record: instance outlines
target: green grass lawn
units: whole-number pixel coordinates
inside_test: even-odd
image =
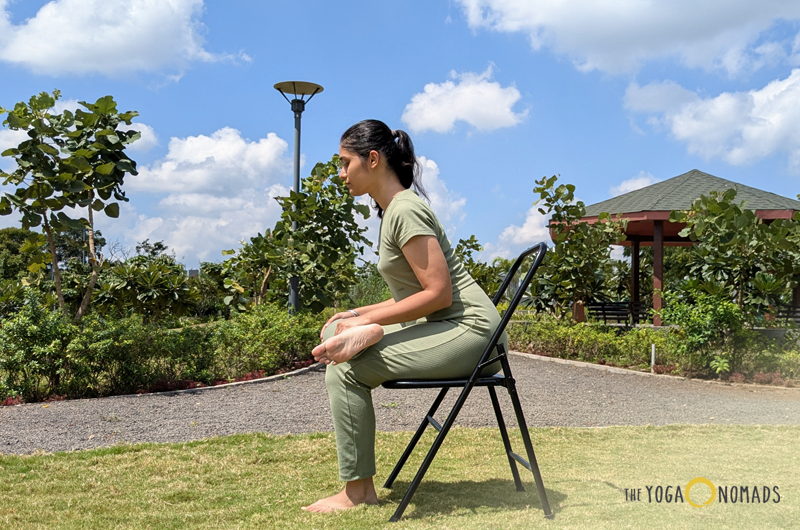
[[[546,428],[531,431],[555,520],[544,520],[531,475],[522,469],[527,493],[516,493],[496,429],[453,429],[400,523],[387,523],[422,457],[412,459],[392,490],[379,489],[381,505],[332,514],[309,514],[299,508],[339,489],[333,434],[294,436],[238,435],[183,444],[144,444],[87,451],[26,456],[0,456],[0,529],[66,528],[107,529],[266,528],[445,528],[450,529],[521,528],[786,528],[800,524],[800,426],[671,426],[667,427],[619,427],[598,429]],[[716,502],[705,508],[695,508],[686,503],[647,502],[647,486],[672,486],[671,493],[699,475],[719,486],[778,487],[781,502],[749,503]],[[383,482],[411,433],[379,433],[377,442],[378,468],[377,484]],[[699,505],[710,497],[711,489],[699,484],[691,489],[692,500]],[[642,489],[642,502],[625,500],[625,488]],[[523,452],[519,432],[511,432],[516,451]]]

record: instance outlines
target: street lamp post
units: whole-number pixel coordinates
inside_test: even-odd
[[[301,118],[306,104],[315,94],[323,92],[323,87],[314,83],[298,81],[286,81],[275,84],[274,88],[290,103],[295,119],[294,142],[294,191],[297,195],[300,190],[300,154]],[[299,279],[295,275],[290,279],[289,292],[289,303],[292,311],[299,311]],[[293,231],[297,229],[297,222],[293,220],[292,227]],[[287,94],[293,95],[293,99],[289,100]]]

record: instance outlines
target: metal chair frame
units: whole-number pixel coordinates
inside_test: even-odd
[[[503,345],[498,343],[506,327],[544,257],[547,247],[545,243],[540,243],[523,252],[506,275],[493,301],[496,307],[510,285],[512,280],[524,260],[538,250],[538,252],[522,283],[516,291],[509,306],[479,360],[471,376],[467,379],[425,380],[394,380],[383,383],[382,387],[395,389],[441,388],[440,392],[384,485],[390,489],[429,424],[439,432],[430,449],[390,521],[395,522],[399,521],[426,473],[472,389],[477,386],[487,387],[517,491],[525,491],[517,467],[517,462],[532,472],[545,517],[549,519],[553,518],[516,388],[515,380],[512,376],[508,360],[508,355]],[[508,391],[521,432],[528,460],[512,451],[510,441],[495,390],[495,386],[504,386]],[[450,388],[463,388],[452,410],[443,425],[436,421],[434,415]],[[491,377],[480,377],[481,371],[486,367],[499,361],[501,365],[501,372]],[[489,358],[495,349],[498,356]]]

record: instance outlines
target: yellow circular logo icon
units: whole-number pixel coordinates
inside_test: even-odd
[[[696,477],[687,484],[685,489],[686,493],[686,498],[689,504],[694,507],[699,508],[707,507],[714,503],[717,493],[716,487],[714,485],[711,481],[703,477]],[[691,500],[690,493],[691,488],[698,483],[706,484],[711,489],[711,495],[708,500],[701,504],[697,504]]]

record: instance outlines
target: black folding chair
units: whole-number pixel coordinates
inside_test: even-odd
[[[538,493],[546,519],[553,518],[516,388],[504,346],[498,343],[506,327],[544,257],[547,247],[543,242],[521,253],[508,273],[493,300],[496,306],[510,286],[512,279],[526,257],[537,254],[523,281],[518,287],[509,306],[469,379],[423,380],[394,380],[383,383],[383,387],[393,389],[441,388],[440,392],[385,484],[384,488],[391,488],[394,482],[428,425],[433,426],[439,433],[390,521],[399,521],[437,453],[472,389],[476,386],[486,386],[497,418],[498,425],[517,491],[525,491],[516,464],[518,462],[533,473]],[[528,460],[513,452],[495,390],[496,386],[503,386],[508,390],[520,428],[527,454]],[[440,424],[434,419],[434,415],[450,388],[463,388],[444,424]],[[491,377],[480,377],[481,370],[499,361],[503,371]],[[493,350],[497,350],[497,356],[491,357]]]

